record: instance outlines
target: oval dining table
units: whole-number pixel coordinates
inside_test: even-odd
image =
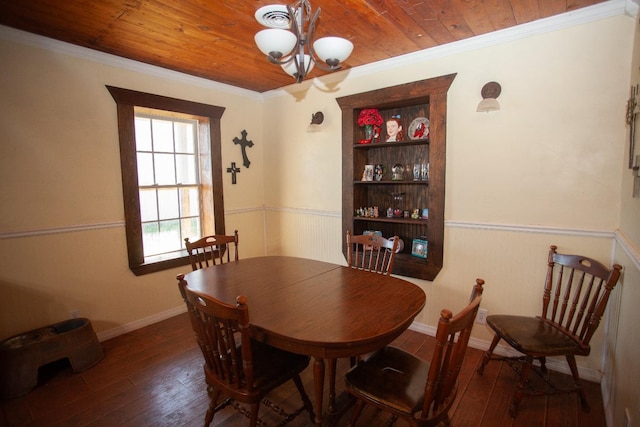
[[[402,279],[315,260],[285,256],[267,256],[241,260],[197,270],[183,276],[190,288],[227,303],[234,304],[237,296],[244,295],[248,301],[252,338],[278,348],[313,357],[315,423],[322,426],[322,418],[325,360],[329,360],[329,413],[334,412],[335,396],[335,359],[359,356],[381,348],[390,343],[409,327],[426,302],[426,295],[419,286]]]

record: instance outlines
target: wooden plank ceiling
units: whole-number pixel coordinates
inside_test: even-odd
[[[295,82],[277,66],[269,63],[255,45],[253,38],[255,33],[264,28],[254,18],[255,11],[264,5],[286,2],[267,0],[0,0],[0,24],[81,46],[227,84],[259,92],[275,89]],[[311,0],[312,9],[322,8],[316,37],[331,35],[344,37],[355,43],[354,51],[344,64],[344,68],[350,68],[495,31],[595,4],[605,0]],[[309,76],[319,76],[327,73],[316,67]]]

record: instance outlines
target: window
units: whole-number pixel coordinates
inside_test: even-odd
[[[179,119],[164,116],[161,111],[155,110],[150,114],[141,112],[135,108],[135,134],[137,158],[139,192],[144,256],[146,260],[152,257],[179,252],[183,247],[184,237],[199,238],[202,234],[200,210],[200,186],[198,158],[198,124],[207,118],[199,120],[194,117]]]
[[[136,276],[188,264],[188,256],[184,248],[184,237],[198,237],[209,234],[225,234],[220,141],[220,121],[224,108],[107,86],[117,105],[127,245],[130,268]]]

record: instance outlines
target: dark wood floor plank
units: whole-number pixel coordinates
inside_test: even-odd
[[[201,427],[209,402],[202,366],[203,362],[187,317],[183,314],[103,342],[105,358],[94,367],[82,373],[74,374],[68,365],[52,366],[52,372],[42,378],[41,384],[29,394],[19,398],[0,401],[0,427],[63,426],[114,426],[123,427],[160,426]],[[518,377],[505,362],[493,362],[488,364],[482,377],[475,372],[483,352],[470,348],[459,377],[459,394],[452,409],[452,422],[457,427],[516,427],[520,426],[553,427],[558,426],[605,427],[604,412],[599,384],[583,382],[591,408],[590,414],[582,411],[576,395],[524,398],[518,416],[514,421],[508,414],[509,403]],[[429,360],[434,344],[434,338],[409,329],[392,344]],[[349,359],[339,359],[337,365],[336,385],[338,408],[348,407],[335,426],[345,426],[351,413],[350,398],[344,391],[344,375],[350,368]],[[274,390],[267,398],[288,411],[300,407],[300,398],[293,383]],[[213,425],[217,427],[234,427],[246,425],[248,419],[229,406],[215,416]],[[383,427],[388,419],[386,414],[372,407],[366,407],[357,425],[364,427]],[[309,367],[301,376],[310,398],[313,392],[313,370]],[[276,425],[281,419],[264,406],[261,410],[262,419],[270,425]],[[307,427],[312,423],[304,412],[288,426],[293,427]],[[553,372],[553,378],[570,385],[571,377]],[[325,382],[325,405],[327,404],[328,378]]]

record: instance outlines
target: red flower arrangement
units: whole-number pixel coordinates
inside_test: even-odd
[[[383,119],[379,113],[378,109],[373,108],[373,109],[362,109],[358,118],[358,122],[357,122],[359,126],[365,126],[370,125],[378,127],[383,124]]]

